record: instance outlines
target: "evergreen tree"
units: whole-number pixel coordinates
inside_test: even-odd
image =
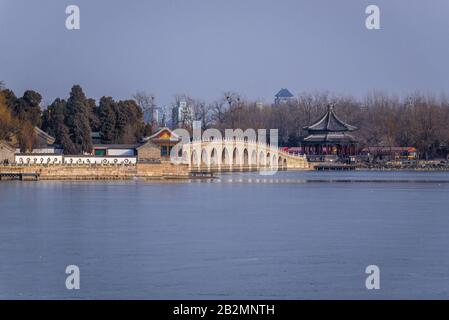
[[[9,89],[4,89],[1,93],[3,94],[5,105],[9,108],[11,112],[14,112],[14,109],[17,102],[17,98],[13,91]]]
[[[42,111],[40,105],[42,98],[40,94],[36,92],[31,90],[27,90],[21,98],[17,99],[14,105],[13,109],[14,113],[20,120],[25,121],[29,121],[32,126],[40,126],[41,122],[41,115]],[[13,99],[12,95],[9,99]]]
[[[89,98],[87,101],[89,117],[89,121],[91,129],[91,130],[96,132],[101,130],[101,123],[99,117],[99,109],[96,105],[95,99]]]
[[[286,145],[289,147],[294,147],[298,146],[300,141],[296,134],[295,133],[291,133],[288,135],[288,139]]]
[[[143,119],[143,113],[141,109],[134,100],[115,101],[110,97],[101,97],[98,109],[98,119],[101,124],[100,128],[101,136],[103,143],[135,143],[141,140],[144,135],[148,132]]]
[[[58,98],[43,112],[43,120],[42,129],[48,133],[56,138],[56,144],[59,144],[64,150],[64,154],[76,154],[78,151],[71,139],[70,140],[69,129],[65,123],[66,101]]]
[[[118,105],[117,126],[118,137],[118,141],[122,143],[135,143],[141,140],[144,135],[145,125],[143,117],[143,113],[141,109],[134,100],[126,100],[124,101],[119,101]]]
[[[127,127],[129,122],[128,115],[126,111],[126,106],[122,101],[118,101],[120,102],[114,104],[115,110],[116,121],[115,130],[115,137],[114,141],[117,143],[122,143],[126,142],[123,139],[125,135],[129,135],[130,131]]]
[[[102,97],[100,100],[98,113],[101,126],[100,128],[101,138],[104,143],[114,143],[116,136],[116,113],[115,115],[116,104],[111,97]]]
[[[70,138],[74,145],[76,153],[82,153],[86,152],[90,153],[92,151],[91,130],[89,120],[88,102],[82,88],[78,85],[74,85],[71,90],[70,96],[67,102],[66,108],[67,110],[65,121],[65,123],[69,129]]]

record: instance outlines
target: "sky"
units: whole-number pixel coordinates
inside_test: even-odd
[[[159,105],[171,104],[175,94],[186,94],[209,101],[219,98],[226,91],[237,91],[248,99],[271,102],[275,93],[282,88],[287,88],[295,95],[307,92],[323,91],[359,97],[374,90],[400,95],[418,91],[425,93],[440,94],[449,92],[449,0],[420,1],[416,0],[134,0],[27,0],[0,0],[0,79],[19,96],[27,89],[39,91],[47,103],[58,97],[67,97],[72,84],[80,84],[88,96],[97,99],[105,95],[120,99],[129,98],[138,90],[154,94]],[[380,9],[380,30],[368,30],[365,26],[365,7],[375,3]],[[80,30],[66,30],[66,6],[74,4],[80,7]]]

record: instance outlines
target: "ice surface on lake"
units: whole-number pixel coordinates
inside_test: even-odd
[[[282,172],[270,177],[246,173],[220,176],[220,180],[171,183],[137,181],[119,182],[0,182],[0,298],[74,298],[217,299],[385,298],[449,298],[449,173],[363,172]],[[365,267],[372,264],[379,265],[381,273],[381,289],[369,291],[365,288]],[[69,291],[65,287],[65,267],[72,264],[79,265],[81,274],[81,289]]]

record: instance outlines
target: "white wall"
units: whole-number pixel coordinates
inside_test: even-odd
[[[15,158],[15,162],[18,164],[35,164],[39,165],[50,164],[62,164],[63,162],[63,156],[61,155],[35,154],[17,155],[16,153]]]
[[[137,164],[137,157],[134,156],[130,157],[119,157],[107,156],[103,157],[89,156],[64,156],[64,164]]]
[[[137,164],[137,157],[112,157],[108,156],[104,157],[86,156],[74,156],[52,155],[26,154],[26,155],[15,154],[15,160],[16,164],[33,164],[37,165],[56,164],[122,164]]]

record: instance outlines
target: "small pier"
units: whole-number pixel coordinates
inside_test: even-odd
[[[330,163],[321,163],[323,164],[318,164],[314,165],[314,170],[319,171],[352,171],[356,170],[357,166],[354,164],[331,163]]]
[[[30,181],[37,181],[39,180],[40,174],[38,173],[16,173],[13,172],[9,173],[0,173],[0,180],[11,180]]]

